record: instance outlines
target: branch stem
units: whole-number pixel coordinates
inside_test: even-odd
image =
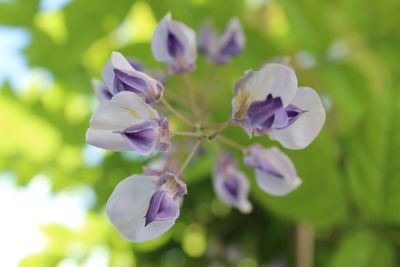
[[[216,140],[224,143],[231,146],[232,147],[237,149],[243,151],[247,148],[246,147],[242,145],[237,143],[226,137],[219,135]]]
[[[195,93],[194,88],[192,84],[188,74],[186,72],[184,75],[183,73],[184,82],[185,82],[187,87],[189,91],[191,106],[192,106],[194,115],[197,121],[199,118],[199,110],[195,97]]]
[[[189,155],[186,159],[179,170],[176,175],[177,176],[179,177],[182,173],[183,171],[187,166],[193,157],[195,153],[199,147],[202,141],[202,138],[199,138],[196,142],[191,151]]]
[[[202,138],[205,138],[206,136],[207,135],[197,133],[189,132],[174,131],[170,131],[169,134],[169,135],[186,136]]]
[[[313,261],[314,257],[314,230],[312,226],[307,224],[301,223],[300,223],[296,225],[296,233],[297,237],[296,239],[297,265],[299,267],[313,267],[314,265]]]
[[[161,98],[161,101],[166,108],[172,113],[192,128],[196,128],[196,126],[188,119],[181,113],[174,108],[169,103],[165,98]]]
[[[209,124],[203,125],[201,126],[201,130],[213,129],[218,128],[224,125],[226,122],[222,123]]]
[[[207,137],[209,138],[207,139],[211,140],[213,139],[225,130],[228,126],[232,125],[231,121],[230,120],[226,122],[222,125],[222,126],[213,133]]]

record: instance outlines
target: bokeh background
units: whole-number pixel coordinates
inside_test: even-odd
[[[309,0],[237,0],[233,1],[181,0],[0,0],[0,266],[40,267],[173,266],[330,266],[334,267],[399,266],[400,245],[400,20],[400,0],[345,0],[331,1]],[[232,16],[239,17],[244,26],[247,41],[245,51],[226,66],[213,66],[202,57],[197,60],[198,68],[191,76],[202,104],[207,109],[208,122],[223,122],[228,118],[233,85],[246,69],[257,69],[262,63],[275,57],[288,56],[298,75],[300,84],[314,87],[321,96],[327,111],[327,121],[319,137],[303,151],[284,151],[293,159],[304,185],[288,196],[279,198],[266,195],[255,185],[252,170],[243,166],[240,153],[235,155],[252,183],[251,200],[255,208],[251,214],[243,215],[221,203],[213,194],[210,176],[216,156],[212,144],[206,144],[185,173],[190,192],[185,199],[180,218],[171,230],[156,240],[139,244],[132,244],[122,239],[109,223],[104,212],[104,204],[117,182],[134,173],[140,173],[144,164],[151,160],[132,153],[111,153],[85,144],[85,134],[91,113],[98,103],[91,88],[90,78],[100,76],[101,69],[114,49],[139,60],[148,67],[162,70],[165,66],[153,60],[149,44],[155,25],[170,10],[175,18],[197,30],[205,19],[211,19],[220,31]],[[168,79],[166,98],[190,117],[190,112],[185,104],[185,91],[181,76]],[[232,127],[225,134],[243,145],[258,141],[265,146],[278,145],[264,137],[248,139],[241,129]],[[176,129],[185,129],[180,122],[171,117],[171,124]],[[177,151],[177,157],[183,157],[187,151]]]

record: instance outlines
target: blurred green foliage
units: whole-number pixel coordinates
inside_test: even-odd
[[[11,169],[17,174],[19,185],[27,184],[35,174],[44,173],[50,177],[55,191],[78,184],[87,184],[96,191],[97,205],[88,215],[86,226],[77,232],[55,225],[42,226],[49,239],[48,249],[25,259],[20,267],[55,266],[63,259],[69,257],[83,263],[93,249],[104,247],[110,252],[110,266],[265,266],[277,260],[283,260],[289,266],[296,266],[296,245],[294,241],[297,223],[310,224],[315,230],[315,265],[337,267],[398,266],[400,247],[400,103],[400,31],[399,0],[370,1],[354,0],[325,1],[311,0],[242,1],[172,0],[127,1],[121,0],[75,0],[58,11],[39,12],[39,0],[16,0],[0,4],[0,24],[23,27],[30,32],[32,40],[25,52],[30,66],[46,68],[54,77],[54,83],[47,90],[41,90],[41,84],[31,84],[17,93],[8,83],[3,84],[0,93],[0,169]],[[104,161],[95,167],[89,165],[81,158],[90,115],[96,104],[89,79],[100,76],[101,69],[113,49],[142,61],[148,67],[164,68],[152,58],[149,42],[156,23],[168,10],[174,17],[195,29],[206,19],[212,19],[220,31],[232,16],[238,16],[244,25],[247,41],[244,53],[227,66],[215,67],[200,56],[197,70],[190,75],[196,86],[202,104],[219,110],[207,114],[209,122],[224,122],[229,115],[233,84],[247,68],[257,69],[263,62],[278,56],[290,56],[299,78],[299,84],[314,87],[323,98],[327,107],[327,121],[321,134],[311,146],[301,151],[284,151],[293,159],[304,185],[288,196],[280,198],[267,195],[255,186],[252,171],[241,164],[242,169],[247,172],[252,184],[251,195],[255,210],[249,215],[242,215],[219,202],[213,193],[209,176],[215,161],[215,148],[206,143],[204,152],[198,155],[185,173],[189,189],[178,221],[171,231],[153,241],[133,245],[122,239],[108,222],[104,212],[104,204],[116,184],[125,177],[142,171],[142,165],[149,159],[133,160],[118,153],[107,152]],[[187,107],[176,97],[185,93],[181,76],[168,80],[166,97],[188,115]],[[266,146],[277,145],[263,137],[248,139],[240,128],[230,128],[225,135],[245,145],[257,141]],[[172,117],[171,125],[178,130],[185,127]]]

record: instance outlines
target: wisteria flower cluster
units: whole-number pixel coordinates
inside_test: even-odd
[[[220,134],[233,125],[239,126],[250,136],[268,135],[270,139],[275,140],[288,149],[302,149],[308,146],[318,135],[325,121],[325,113],[318,95],[311,87],[299,87],[295,72],[290,66],[272,61],[262,66],[258,71],[248,70],[238,81],[234,89],[231,115],[226,122],[216,125],[201,125],[202,119],[194,122],[181,113],[164,98],[165,87],[158,76],[151,71],[144,68],[135,60],[126,58],[118,52],[113,52],[110,59],[105,65],[102,72],[102,81],[94,80],[93,86],[100,103],[90,120],[90,126],[86,134],[87,143],[105,149],[115,151],[134,151],[143,155],[150,155],[156,152],[167,152],[145,167],[142,174],[135,174],[121,181],[111,195],[107,203],[106,212],[111,223],[123,237],[132,242],[142,242],[156,238],[172,227],[179,216],[183,198],[188,192],[182,173],[204,140],[223,142],[243,152],[245,165],[254,169],[257,184],[265,192],[275,196],[284,196],[300,186],[301,181],[291,160],[277,147],[265,148],[258,144],[245,147]],[[152,52],[156,60],[167,63],[169,75],[182,74],[189,83],[187,73],[195,70],[197,53],[203,53],[212,64],[227,64],[244,50],[245,36],[237,17],[231,20],[222,34],[218,36],[211,24],[207,23],[201,28],[198,42],[195,32],[183,23],[173,20],[169,12],[159,23],[154,33],[151,43]],[[221,201],[245,213],[252,211],[252,205],[248,198],[250,186],[247,176],[239,169],[231,151],[222,151],[216,158],[216,165],[212,175],[212,181],[215,192]],[[171,135],[180,135],[195,139],[194,144],[185,161],[181,165],[177,160],[176,153],[170,139]],[[189,126],[192,131],[182,132],[173,132],[169,130],[168,118],[165,114],[174,116]],[[191,84],[186,82],[188,96],[196,113],[196,101]]]

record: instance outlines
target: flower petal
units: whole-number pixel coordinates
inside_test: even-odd
[[[121,151],[132,150],[132,148],[117,131],[122,131],[131,126],[136,125],[151,120],[158,120],[159,118],[157,111],[144,102],[139,96],[131,92],[125,91],[114,95],[112,99],[103,101],[99,106],[92,116],[90,123],[90,127],[87,132],[86,137],[87,143],[106,149],[117,151]]]
[[[217,195],[221,201],[228,205],[238,208],[241,212],[246,213],[250,212],[252,210],[252,206],[248,199],[249,189],[249,183],[246,177],[242,172],[238,170],[235,162],[231,154],[227,152],[221,153],[218,159],[218,163],[215,169],[213,177],[213,182],[214,190]]]
[[[89,128],[86,133],[86,142],[91,145],[108,150],[115,151],[131,151],[132,149],[131,147],[121,135],[113,132],[109,130],[102,130]]]
[[[102,70],[101,75],[103,80],[105,84],[109,89],[111,93],[113,92],[114,80],[115,78],[114,69],[110,58],[110,60],[106,62]]]
[[[272,140],[277,140],[285,147],[291,149],[302,149],[308,146],[316,137],[319,133],[325,121],[325,111],[321,103],[321,101],[317,93],[312,88],[306,87],[299,87],[299,88],[291,104],[301,109],[306,111],[299,116],[291,125],[283,129],[272,129],[268,134]]]
[[[164,17],[159,23],[156,28],[151,41],[151,46],[152,52],[154,56],[157,61],[167,62],[171,60],[172,58],[169,53],[168,50],[167,44],[168,34],[169,29],[168,28],[168,24],[171,20],[171,14],[167,13]]]
[[[295,168],[292,162],[287,155],[286,155],[277,148],[273,146],[271,149],[262,149],[262,156],[264,160],[280,173],[283,177],[278,177],[269,172],[266,172],[261,169],[256,169],[256,180],[261,189],[268,193],[272,195],[279,196],[283,196],[287,194],[298,187],[301,183],[300,179],[297,175]]]
[[[114,190],[107,202],[106,211],[108,218],[112,224],[124,238],[132,242],[144,242],[158,237],[172,227],[175,221],[155,221],[145,227],[145,217],[152,196],[156,191],[155,183],[159,177],[155,176],[151,176],[133,175],[120,182]]]
[[[159,135],[158,123],[155,121],[147,121],[131,126],[126,129],[122,131],[117,131],[135,151],[137,151],[142,154],[145,155],[151,154],[154,150],[156,145],[156,141]]]
[[[145,220],[145,226],[155,221],[174,221],[178,217],[180,212],[178,202],[174,202],[171,196],[169,196],[167,192],[163,190],[158,190],[152,195],[148,209],[146,213]]]
[[[122,130],[128,127],[148,120],[159,119],[159,116],[157,111],[147,104],[137,95],[134,93],[125,91],[114,95],[111,100],[102,102],[93,115],[90,122],[92,128],[108,130]]]
[[[290,104],[297,90],[297,78],[295,72],[290,68],[284,65],[280,64],[271,63],[266,65],[249,78],[242,88],[248,91],[252,101],[260,100],[264,100],[270,93],[274,97],[280,97],[284,107]]]
[[[228,178],[217,175],[214,176],[214,189],[217,195],[221,201],[230,206],[238,208],[241,212],[246,213],[250,212],[252,209],[252,205],[248,199],[249,189],[249,183],[247,179],[242,172],[238,172],[234,177]]]
[[[225,64],[229,62],[230,57],[238,55],[244,48],[245,38],[240,22],[237,18],[234,18],[229,21],[228,25],[219,40],[212,42],[209,47],[210,49],[209,57],[211,61],[217,64]]]
[[[129,90],[139,94],[149,103],[159,101],[163,94],[164,87],[161,83],[144,72],[135,69],[131,63],[121,53],[117,52],[113,52],[111,58],[111,62],[113,69],[114,74],[117,76],[118,80],[113,80],[113,91],[118,92],[125,90]],[[121,83],[125,84],[127,88],[124,88]]]
[[[112,94],[109,90],[109,88],[101,81],[97,79],[92,79],[92,86],[95,93],[99,101],[107,100],[111,99],[113,95]]]
[[[168,62],[170,71],[172,73],[180,73],[192,71],[195,67],[195,61],[197,54],[196,36],[194,31],[183,23],[171,19],[170,12],[159,23],[153,35],[151,44],[154,57],[159,61]]]
[[[170,25],[169,30],[182,38],[183,43],[185,47],[185,52],[190,59],[194,61],[197,55],[197,50],[196,35],[195,31],[183,23],[176,21],[171,21]]]
[[[214,27],[211,21],[207,21],[202,24],[202,25],[200,29],[198,41],[198,49],[199,53],[207,54],[210,50],[211,46],[215,39],[215,32]]]

